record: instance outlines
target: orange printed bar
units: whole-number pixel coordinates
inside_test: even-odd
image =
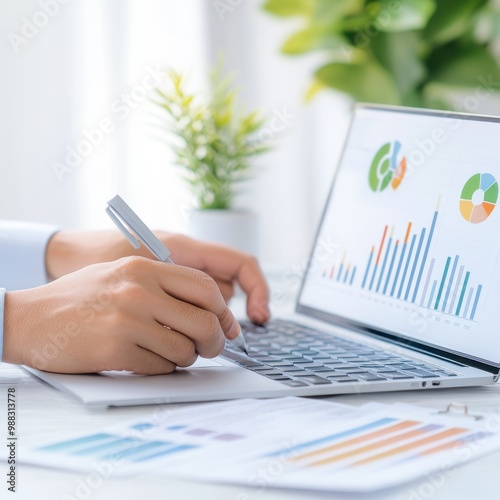
[[[412,225],[412,223],[411,221],[408,225],[408,226],[404,242],[406,245],[409,239],[411,229]]]
[[[468,429],[460,428],[451,428],[436,434],[414,442],[409,443],[405,445],[373,456],[354,463],[355,466],[363,465],[403,453],[429,444],[443,440],[468,431]]]
[[[424,434],[433,430],[435,430],[435,426],[429,426],[417,429],[388,438],[359,448],[314,462],[310,465],[315,466],[321,466],[340,461],[346,459],[354,457],[357,455],[363,454],[393,444]]]
[[[345,441],[316,450],[312,451],[291,459],[291,461],[297,461],[309,458],[321,454],[338,450],[350,446],[362,443],[368,440],[378,438],[394,432],[400,431],[419,424],[422,422],[414,421],[403,421],[383,429]]]
[[[380,265],[379,264],[382,251],[387,233],[388,229],[388,227],[386,224],[384,231],[382,239],[378,253],[376,261],[376,266]]]
[[[422,457],[427,456],[454,448],[460,446],[462,446],[467,443],[475,443],[480,440],[489,437],[493,435],[492,433],[484,431],[480,431],[462,438],[451,441],[445,443],[429,449],[419,452],[417,456]]]

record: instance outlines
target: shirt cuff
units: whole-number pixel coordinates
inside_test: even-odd
[[[5,292],[6,292],[5,288],[0,288],[0,362],[2,361],[3,351],[3,341],[4,321],[4,302]]]
[[[0,285],[8,290],[27,289],[45,284],[48,280],[46,266],[46,248],[50,239],[58,230],[55,226],[23,222],[0,221]]]

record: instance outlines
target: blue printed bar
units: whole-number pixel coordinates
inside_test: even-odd
[[[100,434],[95,434],[58,443],[41,447],[40,450],[55,452],[62,451],[67,451],[71,452],[73,450],[88,446],[89,444],[93,444],[97,442],[108,442],[116,440],[116,436],[110,434],[102,433],[98,433]]]
[[[470,275],[470,271],[467,271],[466,274],[462,288],[458,305],[457,306],[456,312],[456,316],[460,316],[461,306],[462,308],[463,301],[468,283]]]
[[[410,248],[403,275],[401,281],[399,289],[397,298],[400,299],[401,297],[404,284],[409,266],[413,252],[413,250],[415,245],[416,237],[415,233],[412,237]]]
[[[368,276],[373,258],[374,254],[374,247],[372,247],[367,266],[363,280],[362,285],[363,290],[365,287]]]
[[[474,301],[473,308],[472,310],[470,319],[473,320],[474,320],[475,315],[478,303],[482,289],[482,285],[478,285],[477,291],[476,294]]]
[[[127,458],[133,455],[142,454],[153,449],[160,447],[171,446],[170,444],[162,441],[152,441],[150,442],[145,442],[136,446],[125,449],[121,451],[105,455],[99,458],[114,460],[117,460]]]
[[[474,289],[472,286],[469,290],[468,296],[465,308],[464,314],[464,318],[466,318],[467,320],[468,314],[468,313],[471,301],[473,295]]]
[[[434,280],[432,288],[430,297],[428,302],[427,307],[429,310],[431,307],[431,305],[433,300],[437,285],[437,280]]]
[[[360,433],[395,422],[398,419],[394,418],[384,418],[344,431],[306,442],[290,447],[284,449],[280,449],[266,455],[267,457],[280,456],[285,453],[288,455],[293,452],[316,446],[322,444]]]
[[[422,228],[421,234],[418,245],[414,261],[410,275],[404,299],[408,300],[409,295],[416,270],[421,250],[425,236],[426,232],[426,228]]]
[[[128,449],[137,446],[144,441],[137,438],[126,437],[122,437],[116,436],[116,438],[114,441],[108,442],[101,444],[78,450],[72,453],[74,455],[95,455],[104,452],[108,453],[114,451],[120,451],[123,449]]]
[[[449,268],[451,260],[451,257],[448,257],[446,263],[444,271],[442,277],[439,289],[434,308],[436,310],[438,309],[442,294],[444,287],[444,285]]]
[[[431,264],[428,271],[425,283],[423,292],[421,297],[420,304],[421,308],[423,306],[427,293],[435,262],[435,261],[434,257],[431,261]]]
[[[399,245],[399,240],[396,240],[396,241],[389,269],[383,291],[384,296],[385,295],[389,284],[393,269],[398,249]]]
[[[458,293],[459,286],[461,282],[464,269],[464,266],[462,265],[459,270],[458,278],[457,279],[453,293],[452,300],[449,306],[448,310],[448,314],[452,314],[452,313]]]
[[[162,456],[175,454],[183,452],[192,449],[199,448],[198,446],[185,444],[186,445],[180,445],[162,450],[149,455],[143,456],[137,458],[132,460],[134,462],[141,462],[150,460],[154,458],[157,458]]]
[[[356,270],[357,269],[355,265],[353,268],[353,270],[351,275],[350,284],[350,285],[354,285],[353,284],[355,278]]]
[[[393,238],[391,233],[391,235],[388,241],[388,245],[385,254],[381,270],[376,289],[377,294],[378,293],[381,285],[388,259],[392,245]]]
[[[446,291],[443,303],[441,310],[443,312],[445,312],[449,297],[453,282],[458,262],[460,256],[456,255],[454,261],[452,269],[446,290]]]
[[[429,251],[433,236],[438,215],[439,212],[436,210],[434,214],[433,219],[431,226],[424,253],[419,272],[412,299],[412,302],[415,303],[422,276],[428,256]],[[422,298],[423,303],[424,298]]]

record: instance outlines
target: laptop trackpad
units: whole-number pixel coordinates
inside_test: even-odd
[[[200,357],[198,357],[198,358],[194,364],[186,368],[179,368],[177,369],[181,369],[204,368],[209,367],[211,368],[216,367],[223,367],[225,366],[221,363],[213,359],[208,359]]]
[[[177,370],[186,370],[196,368],[212,368],[224,367],[225,365],[213,359],[207,359],[199,357],[194,364],[188,367],[184,368],[177,368]],[[101,375],[111,377],[124,377],[129,376],[138,377],[147,376],[137,374],[127,371],[103,371],[98,373]]]

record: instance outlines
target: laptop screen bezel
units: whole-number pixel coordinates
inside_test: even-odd
[[[500,361],[496,363],[460,352],[448,349],[395,332],[374,327],[362,322],[336,314],[323,311],[300,303],[301,298],[313,259],[315,249],[328,209],[342,161],[346,152],[347,145],[358,110],[365,109],[395,113],[422,115],[462,120],[491,122],[500,124],[500,117],[448,111],[440,111],[427,109],[395,106],[358,103],[354,107],[350,124],[335,174],[325,203],[320,221],[318,225],[309,256],[307,265],[296,300],[295,312],[309,317],[364,334],[438,357],[476,367],[495,374],[500,374]]]

